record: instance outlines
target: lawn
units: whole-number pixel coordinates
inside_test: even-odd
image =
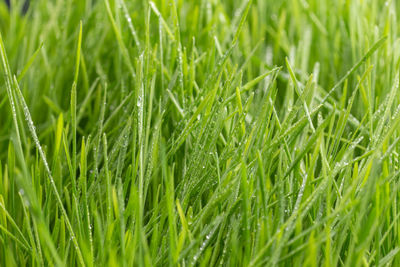
[[[11,10],[0,0],[0,266],[360,266],[400,266],[400,92],[399,88],[400,48],[400,2],[395,0],[97,0],[31,0],[26,13],[23,1],[11,0]]]

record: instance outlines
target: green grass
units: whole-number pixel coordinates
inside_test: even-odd
[[[21,15],[20,9],[23,1],[13,1],[11,12],[0,0],[0,252],[0,266],[339,266],[400,266],[400,151],[399,28],[400,2],[375,0],[255,0],[251,1],[237,0],[96,0],[32,0],[27,15]]]

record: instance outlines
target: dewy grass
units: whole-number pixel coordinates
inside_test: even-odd
[[[11,9],[0,1],[0,149],[0,266],[331,266],[400,266],[399,153],[400,149],[399,40],[398,15],[400,5],[395,1],[365,0],[338,1],[314,0],[261,1],[221,0],[208,1],[156,0],[152,1],[96,0],[31,1],[27,14],[21,14],[22,1],[12,1]]]

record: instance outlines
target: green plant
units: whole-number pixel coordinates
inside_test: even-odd
[[[326,266],[399,265],[399,129],[399,35],[397,14],[400,4],[394,1],[367,0],[333,1],[305,0],[201,1],[165,0],[144,1],[104,0],[32,1],[27,14],[22,15],[16,0],[11,10],[0,2],[0,52],[1,60],[0,99],[0,265],[165,266],[216,266]]]

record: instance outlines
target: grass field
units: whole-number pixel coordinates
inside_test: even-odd
[[[400,56],[399,1],[363,0],[163,0],[32,0],[28,12],[23,16],[20,11],[24,2],[13,0],[10,12],[2,0],[0,7],[0,266],[340,266],[400,266],[400,105],[399,72]]]

